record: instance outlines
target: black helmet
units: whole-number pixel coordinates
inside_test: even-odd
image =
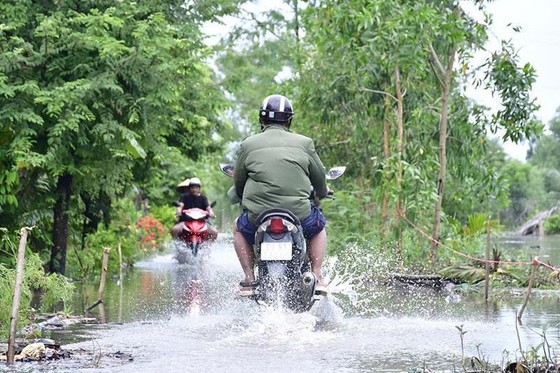
[[[268,96],[264,99],[260,107],[259,118],[260,123],[264,125],[269,124],[280,124],[289,127],[294,114],[292,105],[288,98],[278,94]]]

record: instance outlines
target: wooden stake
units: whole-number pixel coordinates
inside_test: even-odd
[[[111,250],[110,248],[106,247],[104,249],[102,261],[102,268],[101,275],[100,284],[98,292],[98,300],[93,304],[84,310],[87,312],[91,311],[93,308],[102,303],[103,303],[103,298],[107,272],[109,254]]]
[[[101,303],[99,306],[99,311],[100,319],[102,324],[106,323],[107,321],[105,309],[104,303]]]
[[[490,216],[488,216],[486,226],[486,257],[485,270],[486,268],[485,275],[485,301],[488,301],[489,297],[489,288],[490,266],[490,241],[491,237],[490,232]]]
[[[103,301],[104,295],[104,291],[106,280],[109,255],[111,249],[107,247],[105,248],[104,248],[102,264],[102,269],[100,283],[98,294],[98,300],[99,300]]]
[[[528,286],[524,302],[517,316],[518,321],[521,322],[521,318],[526,307],[528,303],[536,274],[537,271],[539,266],[537,257],[535,257],[533,261],[532,270],[530,277]]]
[[[122,255],[121,242],[119,242],[118,246],[119,264],[119,281],[121,288],[122,286],[123,276],[122,267],[123,269]]]
[[[28,232],[32,228],[25,227],[20,230],[20,240],[18,250],[16,265],[16,276],[14,288],[14,293],[12,305],[12,311],[10,321],[10,325],[7,356],[7,364],[10,365],[14,363],[15,347],[15,338],[17,326],[17,322],[22,290],[24,269],[25,253]]]
[[[123,303],[123,291],[124,287],[123,280],[123,273],[122,252],[121,243],[120,241],[118,245],[119,263],[119,282],[120,286],[119,299],[118,320],[119,323],[122,323]]]

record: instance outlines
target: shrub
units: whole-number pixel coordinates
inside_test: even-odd
[[[166,237],[166,232],[162,223],[152,216],[147,215],[142,217],[137,221],[136,226],[140,239],[140,245],[143,251],[154,251],[160,249]]]
[[[556,215],[551,216],[545,220],[544,224],[544,228],[545,234],[560,234],[560,214],[556,214]]]
[[[108,273],[115,274],[119,272],[119,267],[118,246],[121,245],[122,259],[124,264],[132,265],[137,260],[141,258],[144,254],[138,249],[139,245],[135,232],[120,232],[116,231],[117,227],[112,226],[106,229],[101,228],[97,231],[87,236],[84,250],[77,251],[73,255],[69,254],[69,266],[72,270],[67,274],[73,278],[78,278],[82,279],[100,273],[103,254],[103,248],[108,247],[112,250],[109,256],[108,269]]]
[[[150,209],[150,215],[162,223],[164,227],[167,234],[170,235],[172,227],[175,223],[175,214],[176,208],[168,205],[162,206],[152,206]]]
[[[30,322],[31,312],[31,304],[34,293],[40,293],[40,311],[45,312],[59,311],[59,308],[65,304],[69,304],[73,296],[74,286],[70,283],[66,277],[58,274],[45,274],[41,260],[38,255],[27,250],[24,268],[24,273],[22,291],[18,316],[19,324]],[[9,331],[13,294],[15,283],[16,271],[0,263],[0,297],[3,301],[0,304],[0,338],[6,338]]]

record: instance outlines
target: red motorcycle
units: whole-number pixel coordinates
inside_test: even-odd
[[[176,252],[175,257],[179,264],[192,263],[198,256],[200,251],[206,244],[209,239],[207,221],[209,216],[207,211],[197,208],[182,210],[183,219],[182,224],[182,231],[175,242]]]

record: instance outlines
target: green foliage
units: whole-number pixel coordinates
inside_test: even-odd
[[[536,70],[528,63],[519,68],[517,53],[509,43],[503,42],[501,50],[493,53],[491,58],[486,64],[488,68],[487,77],[490,83],[486,88],[492,88],[494,93],[500,97],[502,107],[493,117],[491,124],[491,129],[494,133],[500,125],[505,131],[502,137],[504,141],[510,140],[516,143],[524,138],[528,139],[536,134],[540,135],[545,127],[532,115],[539,107],[530,96],[530,90],[536,79]]]
[[[509,207],[503,210],[501,214],[501,219],[504,225],[511,227],[519,226],[534,214],[540,211],[550,208],[556,204],[558,200],[554,199],[552,194],[545,189],[546,170],[533,166],[529,163],[522,163],[518,161],[512,161],[503,166],[502,173],[509,187],[509,197],[510,203]]]
[[[491,269],[490,282],[490,286],[494,288],[522,288],[528,286],[529,279],[531,272],[531,266],[499,265],[492,264]],[[478,262],[458,264],[446,267],[439,271],[439,274],[446,278],[462,283],[473,284],[482,283],[485,279],[485,268],[484,263]],[[551,274],[550,270],[541,268],[538,272],[533,286],[537,288],[557,288],[558,284],[558,274]]]
[[[182,160],[199,158],[208,153],[221,151],[224,139],[220,134],[229,130],[220,115],[226,106],[221,92],[214,82],[213,71],[204,61],[210,54],[210,49],[203,44],[202,21],[215,19],[214,9],[220,14],[238,9],[236,3],[229,1],[200,1],[194,6],[185,7],[181,2],[171,0],[163,2],[112,2],[82,1],[79,7],[65,1],[59,4],[26,2],[2,4],[0,14],[0,179],[0,222],[16,228],[22,224],[21,217],[32,211],[50,211],[50,220],[65,222],[65,215],[70,216],[69,227],[49,227],[54,232],[53,239],[64,257],[71,228],[83,220],[75,204],[77,195],[95,200],[103,196],[115,196],[127,189],[133,183],[142,186],[150,180],[154,169],[172,153],[181,154]],[[17,201],[25,202],[16,210]]]
[[[339,252],[350,243],[356,243],[357,245],[370,244],[377,241],[376,238],[378,231],[374,229],[363,230],[368,224],[372,224],[371,216],[366,216],[364,208],[364,201],[372,198],[359,193],[336,190],[336,201],[324,200],[321,205],[324,214],[328,222],[327,229],[329,240],[329,251],[335,253]]]
[[[74,290],[74,285],[65,277],[56,273],[45,274],[41,258],[37,254],[32,254],[27,257],[24,280],[32,290],[40,292],[40,299],[41,311],[46,312],[55,310],[59,310],[60,303],[67,304],[71,301]]]
[[[69,254],[68,273],[68,277],[83,279],[93,275],[96,276],[100,274],[103,254],[103,249],[107,247],[111,249],[109,256],[108,272],[114,274],[119,273],[119,263],[118,246],[121,246],[123,261],[124,265],[132,266],[134,262],[144,256],[141,246],[142,235],[135,226],[138,218],[140,217],[140,212],[136,210],[132,196],[126,198],[122,198],[114,202],[113,219],[112,224],[107,227],[101,227],[95,232],[88,235],[83,249],[74,248]]]
[[[529,160],[532,165],[542,168],[560,170],[560,140],[557,135],[544,135],[538,139],[534,139],[533,146]],[[550,122],[553,123],[554,119]]]
[[[501,227],[498,221],[489,219],[488,215],[481,213],[469,215],[467,225],[463,228],[463,232],[464,236],[468,237],[478,235],[495,234]]]
[[[1,264],[7,265],[8,268],[12,268],[16,266],[17,249],[15,245],[13,244],[11,235],[9,233],[8,229],[4,228],[5,227],[0,227],[0,232],[2,236],[0,242],[0,251],[1,255],[0,256],[3,259],[0,263]]]
[[[84,250],[71,252],[69,255],[69,268],[68,275],[74,278],[82,279],[94,276],[98,276],[101,272],[101,266],[104,248],[111,248],[109,256],[108,273],[114,275],[119,273],[119,265],[118,246],[121,245],[123,260],[123,264],[131,265],[137,260],[143,257],[140,247],[140,243],[138,238],[132,231],[125,234],[117,232],[118,227],[114,227],[117,229],[109,228],[111,229],[101,228],[96,232],[88,235]]]
[[[302,29],[300,22],[301,12],[298,6],[300,1],[283,1],[271,9],[261,10],[259,6],[255,12],[249,8],[241,8],[240,21],[220,43],[216,61],[222,74],[220,84],[231,96],[233,107],[238,118],[238,130],[245,135],[258,128],[257,120],[258,106],[266,96],[275,93],[289,94],[288,82],[297,74],[302,59],[300,54],[301,42],[300,33]]]
[[[560,234],[560,214],[556,214],[549,217],[545,220],[544,225],[544,230],[545,234]]]
[[[484,280],[485,276],[485,268],[478,266],[473,266],[464,264],[450,267],[443,268],[439,273],[446,278],[461,283],[465,282],[471,284],[475,284],[480,282]]]
[[[152,216],[160,222],[161,222],[166,229],[166,231],[170,234],[172,226],[175,224],[175,213],[176,209],[172,206],[168,205],[162,206],[151,206],[150,211],[150,215]]]
[[[60,306],[69,303],[73,297],[74,288],[67,278],[58,274],[45,274],[41,258],[27,249],[24,268],[24,274],[18,319],[18,323],[20,326],[29,322],[32,315],[31,310],[31,305],[35,293],[39,295],[40,310],[43,312],[51,312],[60,310]],[[0,297],[3,301],[0,304],[0,338],[6,338],[7,334],[9,330],[13,295],[16,274],[14,269],[11,269],[5,265],[0,263]],[[11,247],[14,253],[16,249],[11,237],[5,231],[2,238],[4,243]]]

